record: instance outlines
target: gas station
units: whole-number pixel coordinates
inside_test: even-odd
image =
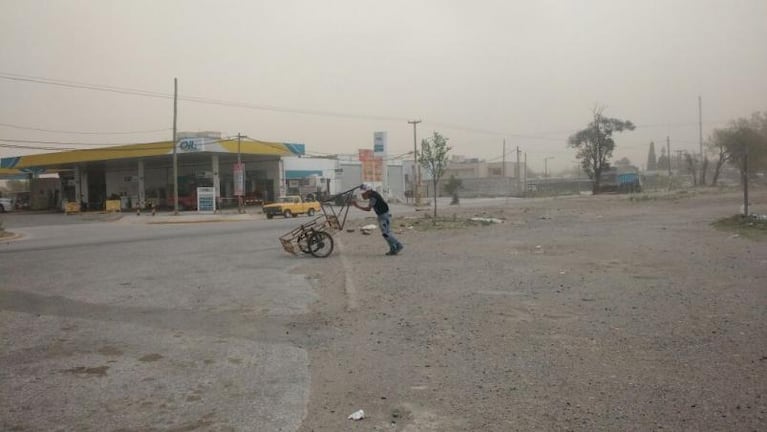
[[[107,200],[113,205],[119,200],[119,210],[148,209],[174,209],[174,189],[177,183],[179,210],[197,210],[203,195],[210,193],[216,208],[238,205],[239,196],[250,202],[271,201],[285,193],[285,172],[282,157],[304,155],[304,144],[269,142],[246,138],[224,139],[216,132],[195,133],[180,133],[175,145],[178,175],[174,180],[174,142],[167,141],[64,151],[5,158],[0,159],[0,178],[26,178],[30,180],[30,194],[52,194],[51,188],[58,186],[56,205],[66,211],[76,206],[84,210],[107,210]],[[57,176],[59,181],[51,183],[48,177]]]

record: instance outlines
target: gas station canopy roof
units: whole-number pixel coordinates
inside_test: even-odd
[[[0,159],[0,176],[6,178],[34,173],[54,172],[57,170],[70,168],[79,163],[110,160],[164,156],[169,156],[173,154],[173,141],[135,144],[87,149],[81,149],[49,153],[4,158]],[[201,138],[187,138],[178,140],[177,154],[200,153],[228,153],[248,155],[277,156],[290,156],[303,154],[305,149],[303,144],[280,143],[250,140],[223,139]]]

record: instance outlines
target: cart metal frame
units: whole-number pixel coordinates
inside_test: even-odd
[[[332,236],[336,231],[342,231],[347,220],[349,210],[352,204],[354,192],[362,186],[358,186],[344,192],[331,196],[320,202],[322,214],[306,223],[302,224],[280,237],[279,239],[285,251],[297,256],[299,252],[321,258],[328,257],[334,250],[334,241]]]

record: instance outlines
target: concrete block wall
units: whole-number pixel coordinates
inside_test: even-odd
[[[459,197],[467,198],[484,197],[518,196],[522,195],[520,186],[516,178],[510,177],[492,177],[490,178],[466,178],[462,179],[462,188],[458,191]],[[449,196],[445,191],[445,185],[450,178],[442,177],[439,183],[439,196]],[[429,181],[424,184],[429,196],[433,196],[433,184]]]

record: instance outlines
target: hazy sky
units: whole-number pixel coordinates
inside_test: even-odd
[[[8,79],[32,77],[169,94],[177,76],[180,96],[244,103],[251,108],[179,101],[178,130],[216,130],[230,136],[239,132],[257,139],[305,143],[311,153],[354,153],[359,148],[372,148],[373,131],[387,131],[392,156],[413,150],[413,130],[406,120],[419,118],[418,140],[436,130],[448,136],[456,154],[500,160],[504,135],[511,160],[516,146],[526,152],[531,169],[542,170],[544,156],[554,169],[575,165],[574,151],[566,147],[566,137],[587,124],[596,103],[607,107],[605,115],[630,120],[641,127],[617,138],[616,158],[625,156],[644,166],[650,140],[660,146],[670,134],[672,149],[698,150],[698,95],[703,97],[704,134],[730,120],[767,107],[767,0],[551,0],[503,1],[465,0],[404,1],[330,0],[217,1],[109,0],[74,1],[0,0],[0,139],[108,144],[171,139],[172,100],[65,87]],[[0,147],[0,156],[23,155],[31,150]],[[18,127],[105,134],[80,134],[26,130]],[[38,145],[0,141],[0,145]],[[155,131],[127,134],[105,133]]]

